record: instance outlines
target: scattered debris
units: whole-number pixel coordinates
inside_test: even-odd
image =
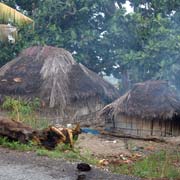
[[[99,165],[101,166],[105,166],[109,165],[109,161],[106,159],[101,159],[103,160],[99,160]]]
[[[3,79],[0,81],[4,82],[7,82],[7,79]]]
[[[67,128],[72,128],[72,124],[67,124],[67,126],[66,124]]]
[[[150,151],[154,151],[155,149],[155,147],[153,146],[149,146],[145,147],[145,150]]]
[[[82,132],[85,133],[96,135],[99,135],[100,133],[98,130],[89,128],[82,128]]]
[[[117,142],[117,140],[112,140],[114,141],[104,141],[107,143],[112,143],[116,144]]]
[[[135,151],[139,151],[144,149],[144,147],[135,146],[130,150]]]
[[[22,78],[16,77],[17,78],[13,78],[13,81],[17,83],[21,83],[22,82]]]

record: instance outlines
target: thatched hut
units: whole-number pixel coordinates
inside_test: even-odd
[[[91,71],[81,64],[75,61],[70,53],[64,49],[47,46],[42,47],[40,46],[35,46],[24,50],[19,56],[5,65],[0,70],[0,97],[9,96],[14,96],[28,99],[39,98],[43,104],[44,112],[48,113],[57,120],[57,124],[63,119],[72,121],[79,120],[87,115],[91,115],[95,112],[99,110],[105,105],[116,99],[119,95],[118,91],[110,84],[104,80],[95,73]]]
[[[168,84],[168,82],[158,80],[160,81],[147,81],[143,83],[139,83],[135,84],[133,88],[114,102],[106,106],[101,112],[101,117],[105,122],[107,128],[110,128],[126,134],[141,136],[176,136],[180,135],[180,98],[176,92]]]

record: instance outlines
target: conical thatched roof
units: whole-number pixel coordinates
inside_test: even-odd
[[[139,83],[135,84],[133,88],[114,102],[108,105],[101,111],[101,115],[102,117],[106,117],[106,119],[110,119],[115,118],[118,114],[126,115],[130,117],[135,117],[143,119],[147,119],[151,120],[156,118],[165,120],[166,119],[170,119],[175,115],[180,115],[180,98],[176,92],[169,86],[167,81],[163,81],[157,80],[159,81],[148,81],[141,83]]]
[[[19,56],[10,62],[3,66],[0,70],[0,95],[13,95],[25,97],[38,97],[46,103],[46,105],[52,108],[56,108],[61,109],[71,105],[78,106],[79,103],[83,107],[84,103],[91,108],[91,101],[97,100],[99,104],[106,104],[111,102],[119,96],[118,92],[113,86],[91,71],[81,64],[75,62],[71,54],[67,51],[63,49],[49,46],[42,47],[40,46],[36,46],[24,50]]]

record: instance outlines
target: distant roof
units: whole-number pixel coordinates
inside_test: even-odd
[[[117,116],[118,114],[122,114],[133,117],[138,117],[146,119],[153,119],[157,118],[164,119],[169,119],[173,117],[175,115],[180,115],[180,98],[176,91],[170,87],[167,81],[162,81],[158,80],[156,81],[148,81],[141,83],[139,83],[135,84],[133,88],[114,102],[108,105],[102,110],[101,115],[113,116]]]
[[[28,17],[16,10],[10,7],[5,4],[0,2],[0,23],[7,23],[7,24],[12,22],[18,25],[24,25],[29,24],[35,22],[30,18]]]

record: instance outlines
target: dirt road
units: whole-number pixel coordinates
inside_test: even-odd
[[[0,180],[55,180],[78,180],[78,175],[82,174],[76,170],[77,163],[70,163],[60,159],[51,159],[47,157],[41,157],[32,152],[20,152],[13,150],[11,150],[0,147]],[[138,180],[138,178],[124,176],[111,174],[111,173],[92,167],[92,170],[85,174],[86,176],[85,180]]]

